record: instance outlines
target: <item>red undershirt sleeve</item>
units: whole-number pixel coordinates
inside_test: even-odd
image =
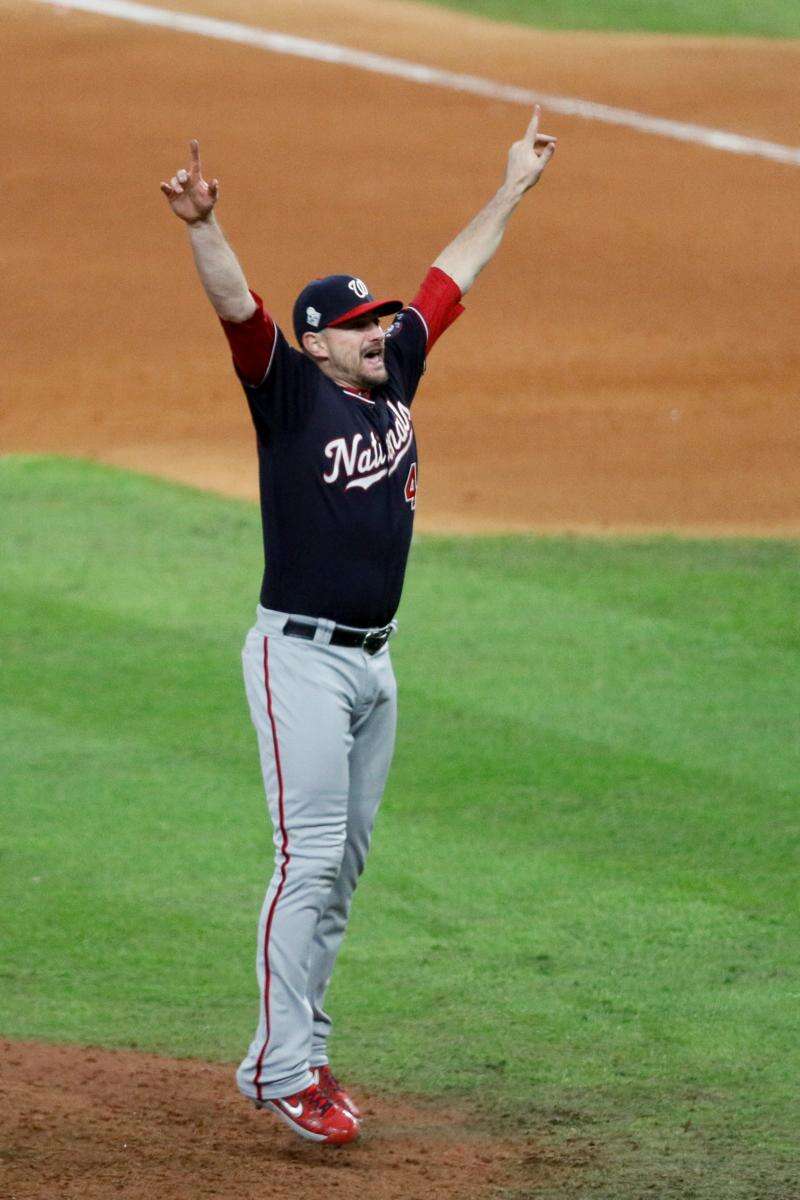
[[[460,303],[461,291],[453,279],[437,267],[430,267],[416,295],[409,306],[421,315],[427,328],[427,342],[426,353],[429,353],[435,343],[465,309]]]
[[[257,305],[256,311],[246,321],[238,322],[220,320],[231,350],[234,363],[240,375],[250,383],[256,384],[262,382],[267,372],[272,354],[276,336],[276,327],[271,317],[264,311],[263,300],[251,289],[250,293]]]

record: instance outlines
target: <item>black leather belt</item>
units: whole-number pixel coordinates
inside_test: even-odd
[[[361,648],[370,655],[377,653],[387,642],[394,628],[390,625],[377,629],[364,631],[336,625],[324,644]],[[313,621],[306,622],[290,618],[284,624],[282,632],[286,635],[313,641],[318,625]]]

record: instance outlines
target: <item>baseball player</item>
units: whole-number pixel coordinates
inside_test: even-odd
[[[302,289],[293,308],[294,349],[248,283],[214,216],[220,186],[203,178],[197,140],[190,143],[190,164],[160,186],[173,211],[186,225],[198,274],[228,340],[257,434],[265,566],[256,620],[243,649],[244,677],[274,833],[275,863],[261,913],[256,943],[260,1007],[257,1031],[237,1074],[238,1088],[259,1107],[270,1109],[303,1138],[340,1145],[358,1137],[361,1117],[356,1104],[330,1070],[327,1047],[332,1022],[323,1005],[392,758],[396,719],[396,687],[389,652],[411,539],[419,476],[411,408],[429,351],[462,310],[460,301],[500,244],[507,221],[525,193],[535,184],[555,151],[555,138],[539,133],[538,106],[524,136],[511,146],[503,185],[436,260],[409,307],[394,299],[375,299],[358,275],[339,274],[313,280]]]

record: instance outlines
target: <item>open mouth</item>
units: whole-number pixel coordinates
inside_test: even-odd
[[[376,361],[374,360],[382,361],[383,357],[383,352],[382,348],[378,347],[364,352],[364,358],[371,361]]]

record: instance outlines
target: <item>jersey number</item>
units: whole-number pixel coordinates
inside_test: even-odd
[[[404,496],[413,510],[415,510],[417,489],[417,464],[413,463],[410,468],[406,481],[404,491]]]

